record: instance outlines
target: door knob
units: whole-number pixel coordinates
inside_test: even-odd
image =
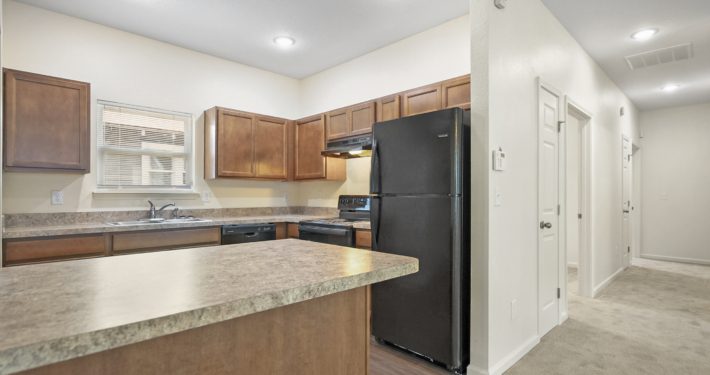
[[[547,222],[541,221],[540,224],[540,229],[548,229],[552,228],[552,224],[551,222]]]

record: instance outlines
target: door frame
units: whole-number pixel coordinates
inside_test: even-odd
[[[622,184],[622,211],[621,215],[622,229],[622,237],[621,241],[622,245],[622,267],[625,269],[631,265],[632,258],[633,236],[633,214],[632,210],[633,196],[633,173],[634,169],[633,158],[633,150],[634,146],[632,137],[622,133],[622,164],[621,168],[622,174],[621,178]],[[624,142],[628,142],[629,148],[629,169],[630,167],[628,186],[625,186],[624,181],[624,148]],[[624,206],[625,202],[623,200],[624,190],[628,190],[629,194],[628,219],[628,224],[627,228],[624,228]],[[625,240],[625,236],[628,236],[628,245]],[[628,246],[625,254],[623,248]],[[628,233],[624,233],[625,229]]]
[[[580,177],[579,206],[582,217],[579,229],[579,239],[578,270],[579,295],[591,298],[593,297],[593,283],[592,278],[594,266],[592,247],[593,240],[591,236],[592,230],[592,159],[591,155],[592,135],[591,127],[593,115],[566,94],[565,99],[565,122],[569,116],[576,116],[580,121]],[[566,281],[563,286],[564,290],[563,296],[567,296],[567,252],[565,251],[560,267],[563,274],[562,279]],[[566,137],[566,127],[563,127],[565,144],[564,149],[565,155],[567,150]],[[565,197],[563,201],[566,210],[567,188],[565,183]],[[566,239],[568,229],[565,217],[564,230]],[[567,168],[565,164],[565,174]]]
[[[566,152],[565,146],[563,142],[563,129],[558,134],[558,158],[557,162],[558,166],[558,205],[560,205],[560,213],[558,217],[557,253],[558,265],[565,261],[565,266],[564,275],[566,276],[566,256],[562,256],[563,245],[566,240],[566,228],[563,201],[565,180],[566,176],[562,159]],[[537,106],[538,106],[536,122],[537,130],[537,142],[538,146],[537,155],[537,182],[536,189],[538,192],[536,206],[536,211],[539,216],[540,208],[540,172],[539,168],[540,162],[540,126],[539,119],[540,91],[545,90],[557,97],[558,106],[557,117],[558,124],[563,117],[562,114],[564,110],[565,96],[559,89],[538,77],[536,88]],[[566,288],[561,281],[567,279],[559,277],[564,274],[560,270],[557,277],[557,287],[560,291],[560,296],[558,300],[557,325],[559,325],[568,318],[567,309],[566,292]],[[538,231],[537,244],[536,243],[537,251],[537,293],[536,295],[538,336],[540,336],[540,313],[541,309],[540,302],[540,231]],[[535,225],[538,224],[536,219]]]

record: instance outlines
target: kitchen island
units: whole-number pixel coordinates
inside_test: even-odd
[[[290,239],[235,245],[228,245],[24,266],[0,269],[0,374],[23,372],[31,374],[366,374],[369,338],[367,285],[417,272],[418,260],[411,258],[305,241]]]

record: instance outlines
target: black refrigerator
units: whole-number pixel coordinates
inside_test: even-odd
[[[370,182],[371,206],[372,248],[377,251],[419,258],[419,273],[372,285],[372,333],[378,341],[394,345],[447,367],[451,371],[462,373],[469,362],[470,268],[470,118],[468,112],[455,108],[378,123],[373,128],[372,164]]]

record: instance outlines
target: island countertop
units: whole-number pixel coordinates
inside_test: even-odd
[[[17,372],[131,344],[146,340],[340,292],[417,272],[418,261],[412,258],[293,239],[189,249],[4,268],[0,272],[0,374]]]

